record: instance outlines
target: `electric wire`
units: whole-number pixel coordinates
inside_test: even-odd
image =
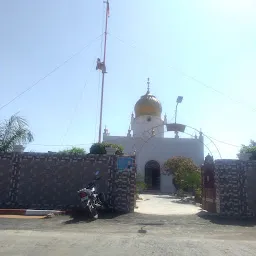
[[[28,145],[31,146],[37,146],[52,147],[63,147],[61,146],[67,147],[80,146],[84,146],[91,145],[94,143],[92,142],[93,143],[79,144],[48,144],[32,143]]]
[[[95,142],[90,142],[92,143],[78,144],[70,144],[66,145],[60,144],[44,144],[32,143],[28,145],[35,146],[57,146],[55,147],[64,146],[82,146],[91,145]],[[210,136],[207,137],[210,138],[213,140],[222,144],[234,147],[240,148],[242,146],[231,144],[231,143],[215,139]],[[115,141],[119,140],[119,138],[115,138],[117,139],[110,140],[114,142]],[[192,136],[191,134],[187,134],[186,132],[183,133],[191,136]],[[210,144],[206,144],[207,146],[212,143],[208,143]],[[203,135],[206,135],[204,132]],[[146,142],[146,140],[143,141]]]
[[[66,64],[72,59],[76,56],[80,54],[81,52],[87,48],[94,42],[98,40],[102,35],[99,36],[92,40],[87,44],[82,47],[81,49],[76,52],[70,57],[68,58],[63,62],[59,65],[57,66],[45,75],[42,77],[29,87],[17,95],[12,99],[8,102],[0,107],[0,111],[1,110],[6,107],[13,102],[19,98],[23,95],[31,90],[36,86],[42,81],[44,80],[55,72]]]
[[[208,136],[208,137],[217,142],[230,146],[238,148],[241,148],[241,144],[240,146],[238,145],[233,144],[220,140],[214,138],[210,136]]]
[[[40,82],[49,76],[64,65],[73,58],[77,55],[81,53],[84,49],[91,45],[91,43],[101,38],[103,39],[103,34],[101,34],[101,35],[85,46],[66,60],[61,64],[55,68],[50,72],[40,79],[30,87],[18,95],[10,101],[4,105],[0,107],[0,110],[7,106],[21,96],[30,90],[34,87]],[[179,71],[183,76],[188,78],[206,87],[207,88],[212,90],[228,98],[233,101],[235,100],[228,96],[222,92],[212,87],[192,76],[188,75],[185,73],[172,66],[169,66],[174,70]],[[86,143],[88,144],[62,145],[64,144],[59,145],[43,144],[30,144],[32,147],[32,145],[36,146],[75,146],[90,145],[94,143]],[[241,146],[236,145],[223,141],[208,136],[208,137],[217,142],[227,145],[235,147],[239,147]],[[125,41],[118,37],[114,36],[117,39],[125,44],[127,44]],[[102,39],[101,46],[101,56],[102,54],[102,45],[103,41]],[[133,48],[138,48],[134,45],[129,45]],[[243,104],[242,102],[238,101],[235,102],[238,103]],[[113,34],[107,33],[111,36]],[[192,135],[188,134],[186,134],[190,136]],[[252,109],[255,110],[256,110],[256,109]]]
[[[198,79],[194,76],[189,75],[184,72],[181,70],[173,66],[169,65],[166,65],[169,67],[177,73],[184,77],[193,81],[200,85],[217,93],[227,98],[231,101],[245,106],[254,112],[256,112],[256,108],[242,101],[234,99],[233,97],[224,93],[219,90],[215,89],[214,87],[210,86],[206,83]],[[143,51],[133,44],[128,43],[122,39],[116,36],[109,33],[109,35],[115,38],[124,44],[126,44],[132,48],[137,49],[141,52]],[[146,55],[149,56],[148,52]]]
[[[204,143],[200,141],[207,149],[211,155],[212,157],[213,155],[213,154],[211,150],[209,149],[208,145],[207,145]],[[183,132],[183,133],[192,137],[193,139],[194,136],[193,135],[186,132]]]
[[[42,81],[44,80],[63,66],[76,56],[80,54],[83,50],[90,46],[93,42],[101,38],[101,54],[102,56],[103,34],[101,34],[101,35],[84,46],[78,51],[74,54],[41,78],[31,86],[16,96],[11,100],[5,104],[0,107],[0,111],[1,110],[32,89]],[[210,86],[193,76],[191,76],[180,70],[172,66],[168,66],[177,72],[179,72],[182,76],[194,81],[195,82],[202,85],[203,86],[230,99],[231,101],[248,106],[248,105],[240,101],[235,100],[231,97],[220,91]],[[63,142],[61,145],[41,144],[29,144],[32,146],[59,146],[84,146],[94,144],[92,143],[83,144],[67,145],[63,145]],[[237,145],[236,145],[216,139],[210,136],[207,136],[210,138],[215,141],[229,146],[236,147],[242,147]],[[66,136],[71,125],[72,125],[73,119],[73,117],[70,121],[65,134],[64,136]],[[86,82],[85,82],[82,90],[82,94],[81,98],[83,97],[86,85]],[[124,44],[128,44],[123,40],[115,36],[113,37],[117,38],[120,42],[123,42]],[[79,102],[77,102],[77,104],[74,110],[74,114],[76,112],[78,108]],[[133,48],[138,48],[134,45],[129,45]],[[256,109],[250,106],[250,107],[254,112]],[[194,137],[190,134],[185,132],[183,133],[189,135],[192,137]],[[97,110],[98,108],[98,100],[97,102]],[[207,148],[209,151],[209,148],[204,144]],[[95,126],[96,127],[97,125],[97,120]],[[99,73],[99,77],[100,79],[100,75]],[[110,33],[107,34],[111,35]],[[100,87],[99,85],[98,88]],[[94,141],[95,143],[95,138]]]
[[[62,145],[64,141],[64,140],[68,133],[70,129],[74,119],[79,106],[81,103],[84,96],[85,90],[87,86],[87,81],[85,81],[82,89],[82,92],[79,94],[80,96],[79,100],[78,100],[71,117],[65,133],[64,134],[62,138]],[[92,66],[89,73],[90,73],[95,69],[93,69],[95,65],[94,59],[92,65]]]
[[[201,81],[195,77],[187,74],[181,70],[176,68],[177,67],[170,66],[169,67],[182,75],[182,76],[195,82],[202,85],[203,86],[229,99],[229,100],[239,104],[244,105],[251,109],[254,113],[256,110],[256,108],[253,107],[241,101],[235,99],[231,97],[231,96],[224,93],[218,90],[211,86],[210,86],[204,82]]]
[[[87,86],[87,84],[85,81],[84,83],[81,94],[78,95],[80,95],[80,99],[78,100],[76,105],[72,113],[72,117],[71,117],[67,127],[66,131],[63,136],[62,139],[62,145],[63,143],[63,142],[67,135],[73,122],[75,115],[78,109],[78,107],[81,102],[81,101],[83,98],[86,86]]]

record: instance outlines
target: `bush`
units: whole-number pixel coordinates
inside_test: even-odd
[[[195,202],[198,203],[202,203],[202,192],[201,188],[197,188],[196,190],[195,188]]]
[[[183,198],[185,197],[185,194],[183,190],[182,189],[178,189],[176,195],[178,196],[176,197]]]
[[[256,142],[253,140],[251,140],[249,145],[248,146],[242,145],[242,146],[239,152],[241,154],[246,153],[250,153],[253,155],[250,158],[250,160],[256,160]]]
[[[139,194],[144,191],[147,187],[146,183],[144,182],[143,177],[139,174],[137,174],[136,181],[136,199],[139,199]]]
[[[84,154],[82,155],[86,154],[86,152],[84,148],[74,147],[70,148],[72,149],[66,149],[58,152],[61,154],[73,154],[75,155],[80,154]]]
[[[137,174],[136,181],[136,191],[137,193],[141,193],[143,191],[147,188],[147,186],[142,177],[140,174]]]
[[[91,146],[90,150],[90,154],[106,154],[105,146],[101,143],[95,143]]]
[[[201,173],[198,168],[193,162],[192,159],[184,157],[174,157],[167,160],[164,165],[165,169],[165,173],[168,172],[173,175],[173,176],[175,183],[175,187],[184,191],[188,191],[192,189],[193,191],[201,186]]]
[[[201,185],[201,173],[198,171],[194,171],[192,172],[186,172],[188,173],[184,174],[184,178],[182,184],[183,189],[192,189],[194,190],[200,187]]]
[[[95,143],[91,146],[90,150],[90,154],[106,154],[106,147],[111,147],[116,149],[116,153],[114,154],[119,155],[123,155],[123,147],[120,145],[110,143],[106,143],[104,142],[102,143]]]

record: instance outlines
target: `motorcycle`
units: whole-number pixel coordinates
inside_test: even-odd
[[[104,209],[107,207],[105,199],[105,195],[102,193],[97,193],[96,185],[96,181],[100,180],[99,171],[96,171],[95,175],[95,179],[91,182],[84,188],[78,191],[77,192],[80,198],[81,204],[83,208],[84,209],[88,210],[88,211],[90,215],[93,219],[98,219],[98,209]]]

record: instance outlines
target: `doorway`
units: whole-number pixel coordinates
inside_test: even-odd
[[[160,190],[160,165],[157,161],[153,160],[151,160],[147,162],[145,166],[145,181],[148,190]]]

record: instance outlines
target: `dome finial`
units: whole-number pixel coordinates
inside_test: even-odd
[[[147,94],[151,93],[150,92],[150,78],[148,78],[147,81],[147,86],[148,84],[147,90]]]
[[[150,80],[148,77],[147,81],[148,89],[146,94],[142,95],[138,101],[136,103],[134,108],[135,114],[135,118],[139,117],[140,116],[146,116],[144,115],[150,116],[154,116],[161,117],[162,109],[161,103],[158,100],[155,96],[150,93]]]

